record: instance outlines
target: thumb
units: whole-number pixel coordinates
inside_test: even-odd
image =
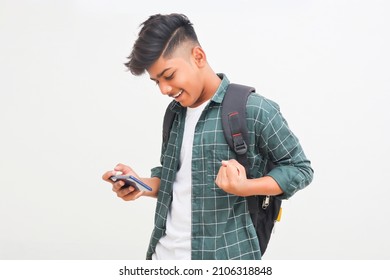
[[[118,163],[114,169],[116,171],[122,172],[122,174],[127,174],[131,172],[133,170],[130,167],[125,165],[121,163],[119,163],[119,165]]]
[[[227,173],[227,174],[232,175],[240,174],[240,170],[238,166],[235,164],[236,162],[231,160],[229,161],[222,161],[222,166],[227,167],[228,172]]]

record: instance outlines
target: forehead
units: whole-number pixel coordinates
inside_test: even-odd
[[[180,53],[175,52],[175,53],[168,57],[166,57],[160,56],[147,70],[147,71],[152,79],[156,79],[161,77],[165,72],[169,72],[169,70],[175,70],[182,67],[187,63],[188,63],[188,55],[187,58]]]

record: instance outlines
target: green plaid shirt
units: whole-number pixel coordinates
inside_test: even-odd
[[[196,126],[193,145],[192,172],[192,220],[192,259],[261,259],[261,254],[257,236],[248,211],[246,198],[226,193],[215,184],[215,179],[221,164],[221,160],[235,159],[235,154],[230,149],[224,137],[221,121],[221,103],[230,81],[222,74],[222,81],[218,89],[204,110]],[[311,181],[313,172],[297,139],[288,127],[280,112],[277,104],[253,92],[249,97],[247,104],[247,122],[249,133],[249,141],[248,158],[250,167],[249,172],[252,179],[264,176],[268,157],[277,166],[267,174],[275,179],[284,192],[280,197],[284,199],[291,197],[294,193],[308,185]],[[160,189],[158,194],[155,217],[155,224],[146,258],[150,260],[159,240],[165,233],[167,215],[172,201],[172,189],[179,163],[179,154],[183,135],[186,110],[179,103],[173,102],[170,108],[177,113],[173,123],[168,143],[162,147],[161,166],[152,169],[152,177],[159,177],[161,181]]]

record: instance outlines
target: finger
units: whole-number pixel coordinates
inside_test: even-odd
[[[122,174],[127,174],[133,171],[130,167],[121,163],[119,163],[115,166],[114,170],[117,171],[124,173]]]
[[[219,186],[220,184],[221,178],[220,180],[221,175],[220,174],[221,170],[220,170],[217,175],[215,179],[215,184]]]
[[[116,172],[114,171],[109,171],[105,172],[102,176],[102,179],[109,182],[112,182],[109,178],[114,175],[115,175]]]
[[[234,159],[229,159],[231,160],[222,160],[221,162],[223,167],[224,165],[224,167],[231,166],[235,166],[237,167],[241,165],[239,162]]]
[[[131,187],[126,187],[118,189],[119,190],[114,190],[114,192],[116,192],[118,197],[123,198],[132,193],[136,191],[136,189],[134,187],[130,186]]]
[[[114,183],[113,184],[113,191],[117,192],[126,184],[122,181],[120,180]]]
[[[239,163],[234,160],[231,160],[226,163],[226,175],[228,178],[235,177],[240,174],[240,170],[238,164]]]
[[[220,168],[218,173],[217,174],[215,182],[219,187],[223,187],[223,184],[226,179],[226,167],[222,165]]]
[[[217,174],[217,177],[220,177],[221,180],[226,174],[226,167],[222,165],[219,170]]]
[[[144,191],[133,191],[129,193],[128,194],[121,197],[122,199],[126,201],[130,201],[138,199],[139,197],[143,195]]]

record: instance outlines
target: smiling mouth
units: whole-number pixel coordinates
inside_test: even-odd
[[[174,98],[178,98],[183,92],[183,90],[180,90],[178,93],[172,96]]]

